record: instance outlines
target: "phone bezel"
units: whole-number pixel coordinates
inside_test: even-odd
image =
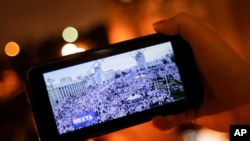
[[[27,75],[27,91],[29,100],[34,117],[37,129],[41,140],[56,140],[67,141],[71,140],[85,139],[107,133],[128,127],[151,120],[154,115],[166,115],[178,113],[185,110],[198,107],[201,103],[203,98],[203,90],[199,74],[191,48],[186,41],[185,41],[179,36],[168,36],[157,33],[154,34],[114,44],[104,48],[92,50],[60,58],[53,61],[36,66],[30,69]],[[131,115],[103,123],[60,135],[57,130],[49,100],[45,84],[43,78],[43,73],[74,65],[109,56],[153,45],[170,41],[172,44],[176,62],[183,82],[185,92],[187,99],[182,100],[142,112]]]

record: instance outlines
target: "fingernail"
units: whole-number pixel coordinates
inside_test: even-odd
[[[161,130],[165,130],[168,129],[168,125],[166,121],[165,117],[161,116],[157,116],[153,118],[152,121],[153,126],[154,126],[159,129]]]
[[[154,29],[155,28],[160,25],[166,22],[168,20],[162,20],[155,22],[153,25]]]

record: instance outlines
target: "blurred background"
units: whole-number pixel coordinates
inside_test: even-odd
[[[199,19],[217,32],[232,46],[237,46],[236,51],[244,55],[246,59],[250,59],[245,53],[246,47],[250,45],[250,13],[249,7],[250,3],[246,0],[175,0],[75,0],[67,1],[55,0],[51,1],[47,0],[38,1],[28,0],[23,1],[19,0],[0,0],[0,141],[22,141],[37,140],[37,136],[35,132],[31,113],[25,95],[25,90],[24,81],[27,70],[33,65],[76,52],[84,51],[89,49],[106,46],[113,43],[149,34],[154,32],[152,25],[156,21],[169,18],[180,12],[185,12]],[[91,140],[112,141],[126,141],[137,140],[150,141],[156,140],[160,141],[171,139],[172,136],[178,135],[178,140],[193,141],[187,135],[195,134],[197,141],[209,141],[207,139],[215,141],[220,140],[228,140],[228,133],[222,133],[210,130],[206,128],[190,124],[181,125],[176,134],[171,134],[157,130],[149,122],[141,125],[136,126],[109,134]]]

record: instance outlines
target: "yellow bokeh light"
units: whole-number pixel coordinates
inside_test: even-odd
[[[18,55],[20,51],[20,49],[19,45],[15,42],[11,42],[13,41],[9,42],[8,42],[5,47],[5,54],[8,56],[13,57]]]
[[[64,56],[76,53],[85,51],[85,49],[84,48],[80,48],[75,45],[76,44],[69,43],[67,44],[65,44],[62,49],[61,52],[62,56]]]
[[[76,28],[72,27],[67,27],[63,30],[62,35],[63,39],[67,42],[71,43],[76,41],[78,37],[78,32]]]

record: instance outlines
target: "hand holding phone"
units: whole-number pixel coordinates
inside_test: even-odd
[[[153,116],[174,114],[192,108],[198,107],[202,100],[203,96],[203,91],[199,76],[193,56],[191,48],[183,39],[178,36],[168,36],[160,34],[154,34],[111,45],[105,48],[85,52],[65,57],[40,65],[34,67],[28,72],[27,81],[27,85],[28,95],[39,135],[42,140],[60,140],[64,141],[85,139],[121,129],[151,120]]]

